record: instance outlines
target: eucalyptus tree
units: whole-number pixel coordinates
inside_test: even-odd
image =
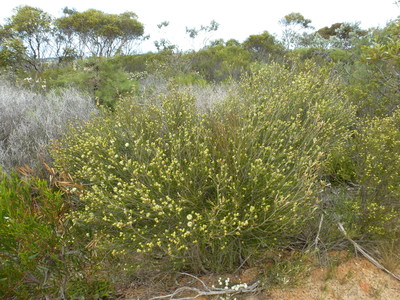
[[[158,52],[165,51],[172,51],[177,50],[178,46],[171,43],[171,41],[165,38],[162,37],[158,40],[156,40],[153,42]],[[159,31],[159,35],[161,36],[165,36],[166,34],[165,29],[169,26],[170,22],[168,21],[164,21],[160,23],[156,25],[158,26]]]
[[[218,30],[220,25],[219,23],[218,23],[214,20],[212,20],[209,25],[206,26],[202,25],[198,28],[193,27],[193,28],[186,27],[186,34],[191,38],[193,42],[192,43],[193,50],[196,50],[196,48],[201,48],[206,47],[212,36],[212,33]],[[199,46],[197,47],[196,47],[194,42],[199,36],[203,36]]]
[[[51,16],[39,8],[28,6],[20,6],[14,9],[14,15],[7,19],[5,25],[0,28],[0,50],[1,66],[5,66],[14,68],[33,69],[37,71],[41,69],[43,59],[53,56],[55,53],[54,42],[53,44],[54,29]]]
[[[310,19],[306,19],[302,14],[298,13],[290,13],[282,18],[279,22],[283,27],[282,36],[282,42],[284,46],[288,49],[296,48],[300,45],[301,37],[300,31],[306,32],[305,30],[314,28],[310,25],[312,21]]]
[[[39,60],[50,55],[51,51],[53,50],[49,45],[51,42],[53,34],[52,18],[50,15],[39,8],[28,6],[20,6],[15,9],[15,14],[9,18],[4,28],[10,31],[10,36],[20,39],[23,44],[25,45],[28,56],[35,60]]]
[[[21,40],[18,38],[13,37],[9,28],[5,28],[0,25],[0,67],[8,67],[13,69],[17,68],[21,68],[26,60],[26,48],[23,44]]]
[[[345,49],[350,48],[357,44],[361,39],[367,36],[368,32],[360,27],[360,23],[349,23],[335,23],[328,27],[324,27],[318,30],[317,33],[322,36],[326,40],[328,40],[332,47]]]
[[[98,10],[90,9],[83,12],[79,12],[66,8],[64,11],[65,15],[55,20],[55,24],[59,31],[59,41],[64,42],[64,49],[75,51],[78,55],[83,56],[89,55],[94,56],[104,56],[108,57],[120,53],[126,53],[132,50],[132,43],[140,38],[144,32],[144,26],[137,19],[137,15],[132,12],[125,12],[121,14],[108,14]]]

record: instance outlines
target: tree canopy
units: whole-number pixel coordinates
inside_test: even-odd
[[[0,49],[1,65],[28,68],[39,70],[44,59],[55,58],[96,56],[100,57],[105,56],[109,57],[116,54],[133,52],[134,47],[133,43],[144,34],[144,26],[137,19],[137,15],[132,12],[126,12],[119,14],[108,14],[98,10],[92,9],[82,12],[67,7],[63,9],[64,16],[55,19],[40,8],[28,6],[20,6],[14,9],[14,13],[6,22],[4,26],[0,26]]]
[[[268,55],[272,55],[283,51],[283,46],[276,41],[275,37],[265,30],[262,34],[256,35],[251,35],[243,42],[243,46],[250,51],[257,57],[255,59],[264,58]]]
[[[50,42],[52,31],[52,17],[41,9],[29,6],[20,6],[15,9],[15,13],[8,21],[5,27],[5,29],[9,31],[9,36],[13,38],[19,38],[25,45],[29,55],[34,59],[41,59],[46,55],[50,48],[45,45]]]
[[[307,28],[311,27],[310,24],[312,22],[310,19],[306,19],[302,14],[293,12],[285,16],[281,19],[280,23],[285,26],[292,25],[299,25],[305,28]]]
[[[121,14],[107,14],[98,10],[92,9],[82,12],[78,12],[65,9],[66,15],[56,20],[55,23],[59,31],[59,39],[65,43],[66,50],[72,48],[77,50],[80,56],[88,52],[92,55],[99,56],[110,56],[128,49],[131,42],[143,35],[144,31],[143,24],[137,21],[137,15],[132,12],[125,12]]]

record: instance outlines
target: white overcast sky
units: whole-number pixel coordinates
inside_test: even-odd
[[[243,0],[121,0],[1,0],[0,9],[0,20],[3,25],[4,20],[12,15],[15,7],[22,5],[28,5],[40,8],[55,17],[60,17],[65,6],[82,11],[92,8],[108,13],[121,13],[127,11],[133,11],[138,15],[139,21],[145,25],[145,33],[150,35],[150,40],[138,47],[145,51],[155,51],[153,41],[160,38],[160,34],[174,43],[179,45],[181,49],[197,45],[192,43],[185,33],[185,28],[198,27],[202,25],[208,25],[212,19],[220,24],[220,28],[209,38],[213,39],[222,38],[226,40],[233,38],[242,42],[251,34],[259,34],[266,30],[274,34],[279,34],[281,29],[278,22],[284,16],[292,12],[299,12],[312,21],[311,25],[317,29],[339,22],[361,22],[361,28],[384,27],[388,20],[392,20],[400,15],[400,8],[394,4],[395,0]],[[156,26],[163,21],[169,21],[170,25],[161,32]]]

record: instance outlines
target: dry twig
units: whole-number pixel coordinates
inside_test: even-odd
[[[324,217],[324,215],[322,212],[321,217],[318,229],[317,235],[315,239],[315,247],[318,251],[318,245],[319,237],[321,230]]]
[[[151,300],[162,299],[168,299],[181,300],[194,299],[201,296],[231,295],[235,295],[241,293],[252,293],[263,290],[258,286],[260,281],[258,281],[248,287],[247,284],[243,284],[235,285],[231,287],[219,288],[213,286],[211,287],[207,286],[202,280],[195,276],[187,273],[182,273],[182,274],[193,278],[201,283],[203,289],[200,289],[192,287],[181,287],[176,290],[172,293],[167,295],[158,296],[151,298]],[[178,298],[180,294],[184,293],[193,292],[196,294],[190,296],[182,297]]]

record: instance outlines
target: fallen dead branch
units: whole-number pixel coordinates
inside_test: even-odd
[[[343,223],[338,222],[338,226],[340,231],[343,233],[347,240],[349,240],[360,253],[367,259],[377,267],[382,270],[384,271],[396,279],[400,281],[400,276],[396,274],[393,273],[387,269],[381,264],[376,260],[369,254],[360,246],[354,241],[350,238],[348,237],[347,233],[344,228],[342,224]]]
[[[150,300],[163,299],[185,300],[192,299],[202,296],[230,295],[235,295],[243,293],[254,293],[263,290],[263,288],[259,287],[259,281],[249,286],[245,283],[241,284],[237,284],[230,287],[219,288],[213,286],[209,286],[203,281],[197,277],[193,275],[186,273],[180,273],[193,278],[202,284],[203,289],[200,289],[192,287],[181,287],[176,290],[172,293],[167,295],[157,296],[150,299]],[[193,293],[191,296],[180,297],[178,296],[184,293],[186,294],[190,292]]]

